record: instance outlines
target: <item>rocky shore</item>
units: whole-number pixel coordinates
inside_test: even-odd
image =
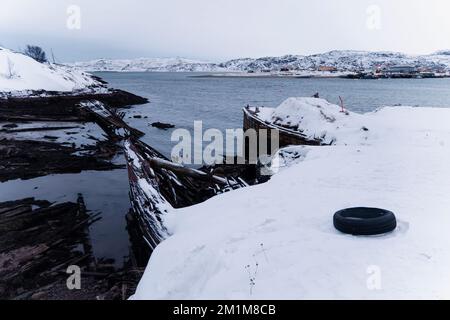
[[[104,92],[80,92],[82,93],[64,92],[32,91],[26,95],[22,96],[4,94],[3,98],[0,98],[0,120],[8,121],[19,120],[47,120],[70,121],[78,118],[78,105],[81,101],[94,99],[107,104],[115,108],[125,108],[133,105],[149,103],[148,99],[136,95],[119,89],[111,89]]]

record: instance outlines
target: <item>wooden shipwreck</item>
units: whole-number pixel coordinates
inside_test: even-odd
[[[253,129],[258,133],[260,129],[264,129],[268,131],[267,137],[270,139],[272,130],[277,130],[279,137],[279,147],[283,147],[291,145],[322,145],[323,143],[320,138],[311,138],[303,134],[301,131],[281,126],[262,120],[259,116],[259,108],[247,106],[243,110],[244,115],[243,128],[244,130]]]
[[[131,137],[125,141],[124,147],[129,176],[130,190],[130,200],[144,238],[149,247],[153,249],[170,234],[164,224],[163,218],[171,209],[185,207],[200,203],[218,194],[249,185],[242,178],[220,176],[217,172],[221,170],[203,168],[199,169],[188,168],[169,160],[155,149],[135,138]]]
[[[267,181],[267,177],[258,177],[258,164],[252,164],[234,165],[230,164],[220,165],[210,168],[192,169],[173,162],[153,148],[139,140],[135,134],[126,139],[124,146],[130,186],[130,198],[135,216],[145,241],[152,250],[171,233],[164,224],[164,216],[173,209],[195,205],[221,193],[247,186],[254,183],[259,183]],[[298,131],[265,122],[258,117],[258,109],[247,107],[244,111],[244,129],[267,129],[269,138],[272,130],[278,130],[280,142],[278,146],[283,147],[289,145],[321,145],[322,141],[318,139],[311,139]],[[273,152],[277,150],[269,150]]]
[[[123,120],[125,113],[119,112],[114,108],[109,107],[100,101],[93,99],[91,100],[85,100],[81,101],[78,105],[79,109],[78,111],[80,115],[90,118],[100,126],[110,137],[123,136],[125,135],[125,133],[140,137],[144,136],[144,133],[130,126]]]

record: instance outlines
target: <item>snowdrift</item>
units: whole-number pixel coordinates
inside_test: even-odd
[[[156,248],[133,298],[138,299],[419,299],[450,299],[450,250],[448,250],[450,217],[450,137],[450,109],[399,107],[387,107],[365,115],[340,113],[340,108],[322,101],[305,98],[290,98],[276,110],[267,110],[267,117],[291,125],[298,124],[313,135],[320,134],[337,142],[331,146],[303,147],[290,147],[290,152],[296,149],[301,156],[288,167],[276,174],[268,183],[224,194],[192,207],[169,211],[164,222],[173,235]],[[332,216],[337,210],[354,206],[379,207],[394,211],[398,220],[398,226],[394,233],[373,237],[358,237],[342,234],[333,228]]]
[[[276,108],[259,108],[258,117],[266,122],[300,131],[310,139],[321,138],[324,144],[343,145],[357,145],[392,144],[396,145],[409,143],[412,136],[416,137],[415,145],[421,141],[423,145],[429,145],[435,142],[432,137],[437,128],[445,129],[449,109],[441,108],[391,107],[384,107],[370,113],[360,114],[348,111],[342,112],[342,108],[323,99],[304,97],[295,97],[286,100]],[[421,136],[419,132],[428,132],[427,136]],[[439,133],[447,136],[449,131]]]
[[[9,93],[8,96],[22,96],[27,94],[25,92],[43,90],[48,91],[67,92],[80,91],[89,92],[106,90],[104,85],[85,72],[77,71],[72,68],[61,65],[46,63],[40,63],[29,57],[23,54],[15,52],[5,48],[0,47],[0,93]]]

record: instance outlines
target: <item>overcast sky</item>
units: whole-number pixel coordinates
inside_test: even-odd
[[[58,0],[0,0],[0,45],[18,50],[29,43],[41,45],[49,51],[51,47],[59,61],[85,60],[99,58],[173,57],[178,56],[203,60],[220,61],[238,57],[254,57],[290,54],[312,54],[336,49],[385,50],[419,54],[450,48],[450,1],[445,0],[220,0]],[[76,10],[66,12],[71,4],[80,8],[80,21]]]

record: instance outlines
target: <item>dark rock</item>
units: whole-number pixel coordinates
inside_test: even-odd
[[[17,128],[18,126],[17,124],[11,123],[9,124],[3,125],[2,128],[9,129]]]
[[[57,140],[58,138],[58,137],[46,135],[42,137],[45,139],[50,140]]]
[[[31,300],[41,300],[45,299],[47,295],[46,292],[36,292],[38,293],[34,293],[31,297]]]
[[[176,127],[174,126],[176,125],[165,123],[159,122],[155,122],[150,125],[153,127],[157,127],[155,128],[166,130],[172,128]]]

